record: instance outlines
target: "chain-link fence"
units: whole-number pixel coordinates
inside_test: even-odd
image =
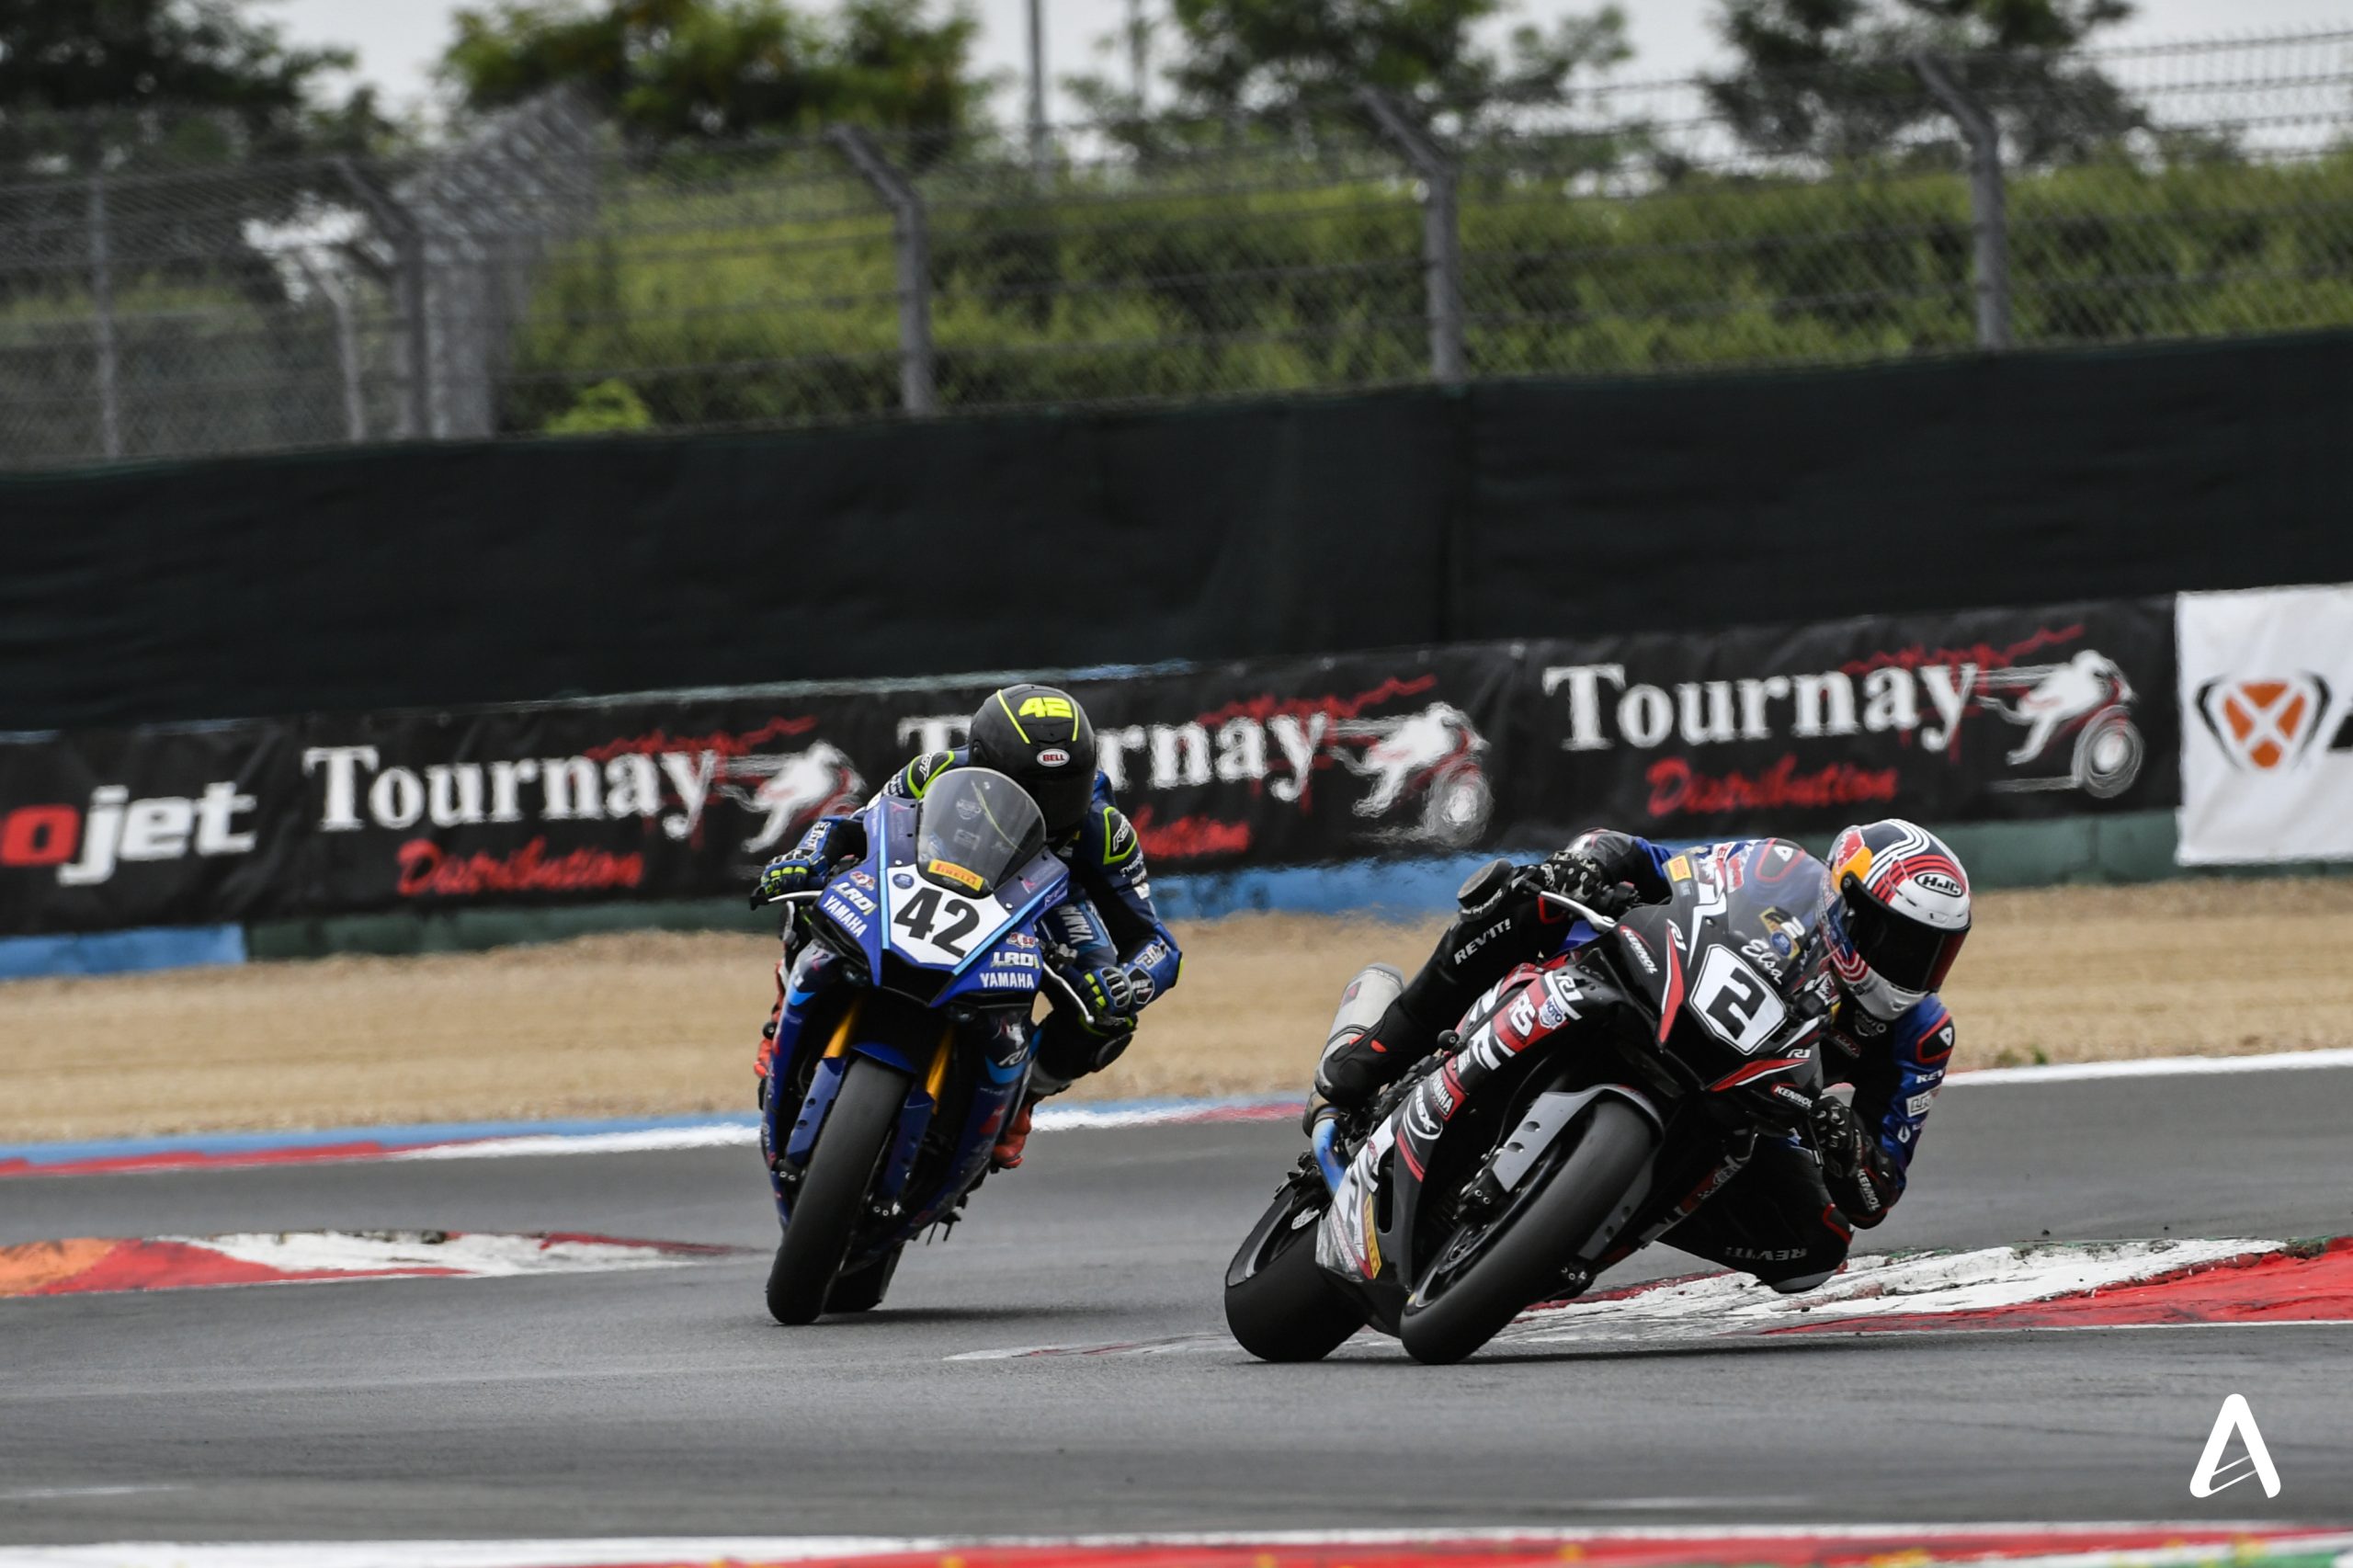
[[[560,93],[488,124],[478,136],[439,156],[400,163],[335,158],[256,163],[237,157],[234,135],[191,135],[181,121],[153,133],[108,125],[89,142],[85,172],[40,175],[0,186],[0,466],[21,467],[155,456],[264,450],[376,439],[495,434],[497,387],[538,262],[586,222],[602,131],[578,97]],[[78,140],[72,126],[45,140],[71,150]]]
[[[0,465],[264,449],[389,437],[763,426],[906,414],[1191,399],[1525,374],[1587,375],[1875,360],[1929,353],[2353,326],[2353,30],[2057,57],[1923,57],[1757,81],[1602,86],[1562,102],[1437,109],[1363,94],[1272,114],[1063,126],[1044,166],[1015,134],[881,135],[844,128],[810,139],[648,150],[628,146],[577,97],[555,97],[494,122],[464,147],[396,166],[351,162],[120,171],[28,179],[0,191]]]

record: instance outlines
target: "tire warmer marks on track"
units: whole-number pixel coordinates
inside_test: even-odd
[[[726,1246],[632,1240],[578,1233],[506,1234],[415,1231],[409,1232],[250,1233],[204,1237],[79,1238],[0,1247],[0,1298],[108,1293],[392,1278],[485,1278],[673,1267],[736,1255],[740,1249]]]
[[[1937,1568],[1945,1564],[2003,1564],[2009,1568],[2325,1568],[2353,1546],[2353,1533],[2204,1523],[2197,1525],[1988,1526],[1944,1529],[1901,1527],[1757,1528],[1701,1534],[1671,1528],[1593,1531],[1358,1531],[977,1540],[857,1538],[696,1539],[551,1541],[452,1541],[178,1544],[120,1543],[97,1547],[0,1549],[0,1568],[745,1568],[758,1562],[857,1568],[1403,1568],[1434,1563],[1472,1568],[1526,1568],[1575,1562],[1588,1568],[1688,1568],[1731,1564],[1766,1568]]]

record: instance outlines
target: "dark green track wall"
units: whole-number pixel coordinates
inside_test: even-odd
[[[1817,373],[1518,383],[1150,413],[1044,415],[719,438],[634,437],[369,449],[0,479],[0,731],[438,704],[710,685],[1314,653],[1460,640],[1654,630],[2353,578],[2352,334],[2120,352],[2007,356]]]

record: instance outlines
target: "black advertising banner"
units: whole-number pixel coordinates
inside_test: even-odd
[[[1158,872],[1206,871],[1552,844],[1597,823],[1667,838],[1821,829],[1882,813],[1947,824],[2172,806],[2180,801],[2171,599],[1729,631],[1250,662],[1069,678],[1097,724],[1102,766]],[[855,808],[912,756],[956,744],[990,683],[961,680],[853,689],[794,687],[36,737],[0,743],[0,934],[38,933],[490,904],[735,894],[818,815]]]
[[[818,815],[854,808],[915,755],[960,743],[968,717],[992,687],[980,684],[861,691],[693,698],[312,722],[301,750],[305,843],[300,881],[312,911],[623,896],[664,899],[741,891]],[[1102,762],[1156,869],[1326,861],[1483,843],[1495,823],[1492,743],[1509,699],[1510,665],[1489,649],[1217,667],[1069,683],[1097,725]]]
[[[1518,783],[1527,793],[1515,835],[1553,838],[1600,823],[1662,838],[1699,838],[1768,828],[1802,833],[1881,814],[1940,823],[2064,816],[2177,805],[2179,789],[2173,597],[1732,631],[1705,637],[1643,636],[1531,645],[1522,676],[1529,726]]]
[[[269,722],[107,733],[0,745],[0,934],[14,935],[234,920],[282,903],[302,884],[295,859],[302,827],[293,728]]]
[[[1073,685],[1097,725],[1104,767],[1155,869],[1224,869],[1245,865],[1324,863],[1375,856],[1441,853],[1489,844],[1500,832],[1499,789],[1511,766],[1503,749],[1516,671],[1504,649],[1482,646],[1418,653],[1238,664],[1181,673]]]

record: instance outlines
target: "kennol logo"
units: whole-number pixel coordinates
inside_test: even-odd
[[[195,797],[160,796],[131,799],[127,785],[108,784],[95,787],[86,808],[63,803],[30,803],[0,812],[0,868],[55,868],[56,881],[66,886],[93,885],[108,881],[121,863],[177,860],[191,853],[204,857],[247,854],[256,847],[257,834],[240,829],[239,819],[257,809],[256,797],[240,792],[233,781],[215,781]]]

